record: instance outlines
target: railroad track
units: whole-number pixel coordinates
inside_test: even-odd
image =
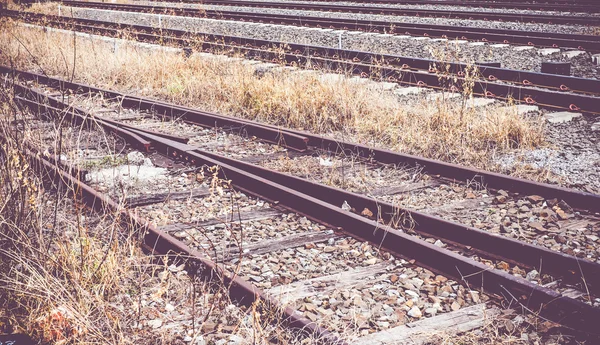
[[[235,11],[224,11],[185,9],[170,7],[166,7],[97,3],[84,3],[88,6],[96,8],[152,13],[160,12],[186,16],[199,16],[209,18],[276,24],[363,31],[431,38],[471,40],[502,44],[521,44],[542,47],[551,47],[574,48],[585,50],[594,53],[600,52],[600,36],[529,31],[508,30],[472,27],[462,27],[427,24],[344,19],[286,15],[262,13],[247,13]],[[79,2],[76,6],[82,6]]]
[[[374,77],[380,80],[415,86],[461,92],[467,65],[458,63],[449,63],[432,60],[322,47],[208,34],[191,34],[185,31],[162,29],[144,26],[120,26],[116,29],[114,23],[43,15],[10,11],[5,11],[4,15],[35,23],[39,21],[44,25],[59,27],[66,25],[75,30],[118,37],[127,28],[128,37],[132,36],[141,41],[162,44],[170,43],[179,46],[207,51],[225,52],[229,54],[240,54],[248,58],[294,66],[307,66],[367,77]],[[472,90],[476,95],[503,100],[508,100],[555,109],[562,109],[593,114],[598,113],[600,108],[600,81],[596,80],[500,68],[478,65],[481,76]]]
[[[224,211],[215,218],[201,219],[207,204],[214,203],[207,195],[206,187],[190,191],[189,186],[165,193],[157,186],[154,194],[132,196],[126,199],[126,207],[159,227],[147,225],[146,245],[162,255],[170,251],[190,255],[207,268],[207,277],[218,266],[245,279],[233,278],[232,296],[242,303],[251,303],[261,297],[275,306],[281,297],[291,305],[284,313],[288,326],[322,335],[330,342],[339,341],[327,330],[314,325],[325,320],[328,329],[339,334],[346,328],[364,333],[361,342],[367,344],[382,336],[381,330],[388,328],[406,332],[401,326],[406,320],[424,313],[442,316],[457,308],[468,308],[489,299],[534,312],[578,331],[597,334],[596,320],[600,313],[596,299],[600,290],[600,270],[593,236],[600,228],[600,196],[425,159],[333,140],[303,132],[289,130],[122,94],[3,67],[1,71],[21,78],[21,83],[13,86],[20,104],[43,113],[61,113],[77,123],[92,121],[124,138],[130,145],[164,166],[187,168],[188,174],[203,166],[220,166],[220,177],[231,180],[231,188],[244,203],[238,209],[220,199],[214,206]],[[347,324],[344,313],[355,299],[343,306],[335,302],[346,298],[333,294],[355,286],[363,281],[358,291],[383,288],[390,298],[355,302],[360,310],[364,302],[379,306],[372,322]],[[352,165],[341,166],[349,179],[358,172],[373,176],[389,176],[375,185],[353,187],[356,193],[322,184],[332,171],[340,172],[340,167],[310,163],[322,159],[353,161]],[[497,224],[500,230],[476,228],[448,220],[462,214],[480,215],[503,210],[508,218],[521,219],[518,230],[507,224]],[[309,166],[316,181],[286,173],[271,169],[284,159],[290,159],[293,166]],[[401,207],[393,201],[411,194],[423,199],[428,206],[423,212]],[[101,195],[89,187],[82,187],[90,202],[112,204],[110,198],[124,197],[116,192]],[[565,248],[558,250],[544,240],[559,235],[568,237]],[[590,233],[588,243],[572,243],[571,233]],[[298,229],[286,229],[287,220],[308,217]],[[384,318],[389,308],[395,309],[402,318]],[[234,239],[243,246],[240,252],[230,248]],[[327,269],[304,263],[314,259]],[[476,180],[486,189],[471,188]],[[273,233],[273,224],[285,224]],[[453,281],[449,289],[441,282]],[[146,224],[135,217],[136,224]],[[530,243],[543,243],[547,248]]]
[[[529,31],[508,30],[472,27],[462,27],[426,24],[330,18],[276,14],[229,11],[202,10],[172,7],[135,5],[83,2],[69,2],[64,5],[149,13],[161,13],[185,16],[204,17],[209,18],[275,24],[364,31],[370,32],[447,39],[471,40],[502,44],[519,44],[543,47],[577,48],[595,53],[600,51],[600,36]]]
[[[596,26],[600,25],[600,17],[586,17],[562,15],[518,14],[508,14],[492,12],[452,11],[417,9],[406,9],[342,5],[316,4],[313,3],[307,4],[287,2],[281,2],[223,1],[208,0],[205,4],[216,4],[224,6],[230,6],[264,8],[272,8],[314,11],[335,12],[388,15],[401,16],[412,16],[451,19],[460,19],[513,22],[543,23],[546,24],[568,24],[588,26]],[[66,1],[62,1],[63,5],[74,6],[107,6],[107,4],[92,2]],[[161,9],[154,6],[148,5],[118,5],[145,11],[154,9]],[[192,13],[199,13],[198,10],[182,9],[177,10]]]
[[[546,11],[578,12],[589,13],[596,13],[600,12],[600,6],[596,3],[565,3],[543,2],[518,3],[512,2],[480,1],[460,1],[438,0],[351,0],[347,2],[370,4],[403,5],[433,5],[452,6],[469,7],[488,8],[511,9]],[[218,5],[223,4],[227,5],[230,1],[220,0],[211,0],[207,2],[196,0],[161,0],[165,2],[192,3],[198,3]],[[313,2],[339,2],[339,0],[318,0]],[[245,1],[239,1],[238,3],[247,2]]]

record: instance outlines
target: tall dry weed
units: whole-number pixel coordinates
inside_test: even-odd
[[[208,59],[195,53],[188,59],[182,54],[149,50],[115,41],[106,43],[74,36],[18,27],[5,23],[0,39],[1,50],[0,63],[68,78],[74,76],[77,81],[163,99],[180,104],[284,126],[340,136],[361,142],[409,153],[482,167],[488,166],[492,157],[498,153],[515,148],[532,148],[543,144],[543,128],[541,120],[520,115],[509,107],[465,108],[464,104],[441,98],[434,101],[423,97],[415,101],[407,102],[391,93],[352,82],[347,79],[326,79],[314,74],[280,73],[257,74],[253,66],[219,59]]]

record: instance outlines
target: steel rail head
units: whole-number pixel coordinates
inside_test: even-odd
[[[118,127],[102,120],[89,115],[83,110],[72,106],[54,98],[48,96],[42,93],[28,88],[17,83],[11,85],[15,92],[30,100],[35,104],[45,101],[53,108],[62,110],[58,116],[65,116],[75,123],[87,126],[91,126],[95,124],[101,125],[104,129],[115,133],[125,139],[131,140],[135,142],[136,146],[148,152],[150,149],[151,142],[141,137],[127,129]]]
[[[266,128],[283,134],[287,133],[292,134],[301,139],[306,145],[334,152],[342,152],[368,159],[374,159],[378,162],[384,164],[406,165],[422,167],[426,173],[437,174],[459,181],[471,181],[475,180],[481,184],[493,189],[519,190],[524,193],[538,194],[544,197],[552,198],[556,197],[564,200],[573,207],[600,213],[600,196],[575,190],[513,177],[506,175],[472,168],[384,149],[379,149],[363,145],[331,139],[324,136],[291,129],[284,129],[267,125],[261,125]],[[196,116],[200,117],[208,115],[212,122],[214,116],[227,121],[238,121],[237,125],[242,125],[253,122],[228,116],[207,113],[158,101],[146,99],[140,97],[126,96],[120,93],[71,82],[68,86],[72,90],[82,89],[88,92],[98,92],[112,95],[113,98],[120,99],[132,98],[133,105],[147,109],[151,109],[158,104],[165,113],[184,114],[197,112]],[[24,77],[42,82],[56,85],[62,83],[60,79],[41,76],[39,74],[11,69],[0,65],[0,71],[6,73],[15,73]],[[286,140],[285,144],[289,146],[290,142]]]
[[[36,167],[50,173],[56,181],[69,187],[72,193],[95,210],[114,212],[119,215],[122,223],[135,229],[138,233],[143,234],[143,244],[146,248],[150,248],[154,253],[166,256],[172,261],[183,261],[191,274],[199,275],[211,281],[217,280],[222,286],[227,288],[227,292],[234,301],[247,306],[258,303],[258,307],[270,311],[274,310],[281,315],[281,320],[276,320],[278,324],[315,339],[317,344],[328,345],[348,345],[344,341],[329,331],[313,322],[301,316],[292,307],[282,307],[279,302],[258,288],[236,275],[227,271],[223,265],[217,264],[205,258],[201,253],[166,233],[159,230],[148,222],[141,219],[124,208],[109,197],[63,171],[57,166],[28,150],[24,151],[30,161],[34,162]],[[162,137],[155,136],[160,139],[179,143]]]
[[[256,137],[267,142],[285,146],[299,152],[306,151],[308,138],[288,131],[282,128],[270,125],[265,125],[254,121],[202,111],[185,107],[170,105],[161,101],[141,98],[83,84],[72,82],[68,82],[58,78],[53,78],[35,73],[17,70],[0,65],[0,73],[13,73],[24,78],[64,90],[72,90],[85,93],[99,93],[107,97],[119,100],[122,107],[132,107],[137,109],[150,111],[170,118],[179,119],[206,127],[227,127],[236,128],[247,135]],[[105,124],[113,129],[118,128],[124,133],[129,133],[126,129],[132,127],[125,124],[107,119],[103,119]],[[186,139],[164,134],[159,135],[176,141],[187,142]],[[87,116],[88,120],[93,118],[97,121],[99,117]],[[77,109],[77,113],[82,113],[82,109]]]
[[[556,292],[475,261],[402,232],[348,211],[344,211],[340,207],[298,191],[296,187],[283,185],[273,181],[272,177],[281,173],[271,171],[269,177],[262,177],[252,173],[257,169],[250,171],[227,164],[232,163],[243,165],[233,160],[199,151],[191,146],[155,137],[158,151],[167,155],[174,153],[183,159],[193,160],[195,165],[221,166],[220,173],[222,177],[230,180],[237,187],[266,199],[276,201],[281,205],[324,223],[334,225],[357,238],[368,241],[398,256],[415,260],[420,264],[438,273],[452,277],[473,289],[481,289],[504,297],[511,301],[515,301],[547,318],[570,328],[591,334],[600,334],[596,321],[600,316],[600,309],[571,298],[565,297]],[[326,190],[321,190],[317,197],[322,197]],[[143,131],[136,132],[143,136]]]
[[[285,174],[269,169],[196,149],[195,152],[200,152],[206,156],[287,187],[302,191],[303,193],[327,202],[333,205],[342,205],[345,201],[358,210],[368,209],[374,212],[378,210],[377,218],[382,220],[386,224],[403,223],[399,220],[404,216],[410,217],[416,223],[411,230],[444,238],[463,247],[472,247],[481,253],[498,257],[503,260],[533,267],[537,267],[542,263],[544,269],[569,281],[586,282],[590,291],[600,295],[600,264],[509,238],[497,235],[472,227],[446,220],[420,212],[404,208],[372,198]]]
[[[188,145],[150,134],[140,130],[131,130],[135,133],[151,140],[162,154],[173,155],[188,160],[192,159],[195,165],[220,165],[223,176],[234,180],[235,185],[269,200],[276,200],[287,207],[328,224],[337,226],[359,238],[381,245],[384,249],[404,257],[412,258],[433,270],[450,276],[486,290],[518,301],[529,308],[540,308],[541,314],[569,327],[591,333],[597,333],[594,320],[600,317],[599,310],[579,301],[561,296],[555,292],[501,272],[447,250],[442,249],[394,229],[349,212],[344,211],[339,207],[311,196],[230,165],[227,163],[241,164],[234,160],[197,153],[197,149]],[[269,172],[269,176],[277,176],[275,172]],[[255,166],[252,171],[256,172]]]
[[[145,110],[150,110],[160,115],[185,121],[206,127],[225,127],[238,128],[239,131],[250,136],[254,136],[268,142],[275,144],[282,145],[299,152],[305,151],[307,147],[308,138],[304,136],[295,134],[276,126],[266,125],[254,121],[201,111],[181,106],[174,106],[158,100],[150,100],[132,96],[125,96],[122,101],[123,106],[131,106]]]

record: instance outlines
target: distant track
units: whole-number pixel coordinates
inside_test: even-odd
[[[458,91],[462,90],[463,76],[466,65],[458,63],[449,63],[450,70],[438,71],[439,61],[331,48],[252,39],[229,36],[203,34],[199,33],[192,35],[186,31],[170,30],[141,26],[117,25],[111,22],[103,22],[16,12],[4,12],[8,15],[31,22],[60,27],[66,24],[76,30],[113,36],[117,37],[126,29],[140,41],[163,44],[172,44],[183,47],[193,46],[202,50],[242,54],[248,58],[294,66],[305,66],[308,62],[310,66],[368,77],[376,76],[379,80],[395,82],[399,84]],[[579,78],[483,66],[479,66],[482,77],[474,86],[473,91],[476,95],[537,105],[545,107],[563,109],[588,113],[600,113],[600,80]],[[449,74],[441,79],[438,73]]]
[[[495,43],[521,44],[543,47],[552,47],[575,48],[593,52],[600,52],[600,36],[573,34],[564,34],[548,32],[493,29],[473,27],[463,27],[428,24],[418,24],[412,23],[329,18],[311,16],[303,16],[230,11],[202,10],[172,7],[118,4],[91,2],[72,1],[64,4],[70,6],[150,13],[161,13],[186,16],[277,24],[315,27],[354,30],[394,34],[398,35],[425,36],[434,38],[465,39]]]
[[[366,4],[414,5],[437,5],[450,6],[471,7],[488,8],[511,9],[572,12],[595,13],[600,12],[600,4],[596,2],[582,3],[576,2],[568,4],[567,3],[525,2],[485,1],[467,1],[445,0],[350,0],[346,2]],[[155,0],[158,2],[163,1],[167,2],[188,3],[209,4],[216,5],[234,3],[234,1],[224,0]],[[333,2],[345,2],[345,0],[309,0],[312,2],[322,2],[326,3]],[[249,1],[242,0],[240,1],[235,1],[236,5],[245,3]],[[268,3],[280,3],[287,4],[288,0]]]
[[[411,16],[454,19],[467,19],[493,21],[518,22],[523,22],[553,24],[571,24],[589,26],[600,25],[600,17],[582,17],[574,15],[569,16],[563,15],[519,14],[513,14],[493,12],[459,11],[430,10],[422,9],[406,9],[390,8],[343,5],[315,4],[305,4],[281,2],[262,2],[227,0],[222,1],[216,0],[208,0],[203,4],[211,4],[227,6],[233,6],[263,8],[272,8],[315,11],[371,14],[375,14],[401,16]],[[63,4],[70,5],[81,2],[63,1]],[[95,2],[89,2],[90,6]]]

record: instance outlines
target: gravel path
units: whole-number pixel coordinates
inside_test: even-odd
[[[575,76],[594,78],[600,77],[600,66],[593,65],[587,53],[571,59],[558,52],[550,55],[542,56],[536,48],[518,51],[502,46],[476,44],[434,40],[423,38],[416,39],[399,36],[372,34],[348,31],[334,31],[330,29],[310,29],[291,26],[271,25],[175,16],[159,15],[95,9],[73,8],[73,16],[80,18],[110,21],[126,24],[135,24],[153,26],[197,32],[237,36],[338,48],[341,42],[341,48],[431,59],[459,60],[466,62],[485,62],[494,61],[501,62],[504,68],[540,71],[542,61],[571,61],[574,66],[571,70]]]

